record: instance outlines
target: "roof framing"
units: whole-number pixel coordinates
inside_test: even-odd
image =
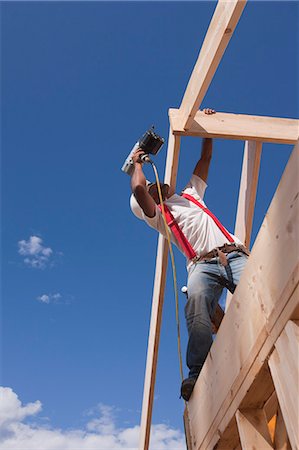
[[[235,29],[246,4],[245,0],[234,0],[230,1],[224,0],[219,0],[212,18],[197,60],[185,92],[180,108],[182,115],[182,128],[188,130],[190,127],[193,119],[208,89],[210,84],[227,46]]]
[[[169,109],[169,117],[172,129],[174,134],[189,136],[218,138],[238,140],[253,140],[263,142],[267,142],[285,144],[295,144],[299,137],[299,121],[295,119],[267,117],[268,116],[257,116],[241,114],[234,114],[217,112],[215,115],[207,115],[202,111],[197,111],[195,115],[194,119],[190,120],[190,126],[187,132],[184,128],[184,122],[182,113],[180,109]]]

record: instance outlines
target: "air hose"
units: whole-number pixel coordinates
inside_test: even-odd
[[[173,278],[173,283],[175,298],[175,306],[177,333],[177,343],[179,363],[181,382],[184,378],[183,371],[181,344],[180,330],[179,309],[178,291],[177,282],[177,278],[176,269],[173,251],[170,234],[170,230],[169,230],[166,218],[161,189],[158,172],[156,166],[151,160],[149,161],[152,166],[155,175],[162,214],[165,231],[166,238],[170,255],[172,268]]]

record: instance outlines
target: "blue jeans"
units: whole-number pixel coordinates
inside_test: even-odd
[[[239,281],[240,277],[248,258],[246,255],[240,252],[235,251],[226,255],[229,264],[225,267],[219,263],[219,256],[207,261],[202,261],[197,263],[192,266],[189,272],[187,288],[188,288],[188,300],[185,309],[185,314],[189,338],[187,349],[187,365],[190,371],[189,377],[194,378],[198,376],[201,370],[213,341],[211,319],[215,312],[216,307],[224,287],[233,293]]]

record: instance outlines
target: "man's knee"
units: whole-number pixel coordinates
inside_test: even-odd
[[[212,298],[204,291],[199,292],[191,293],[191,295],[188,294],[188,300],[185,306],[185,316],[188,328],[195,323],[199,325],[205,326],[209,326],[210,322],[212,307]]]

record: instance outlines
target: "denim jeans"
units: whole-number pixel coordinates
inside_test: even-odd
[[[211,319],[215,312],[216,307],[224,287],[233,293],[239,281],[240,277],[248,258],[246,255],[240,252],[235,251],[226,255],[228,262],[228,266],[223,266],[219,261],[219,256],[207,261],[202,261],[193,265],[189,272],[187,288],[188,288],[188,300],[185,309],[185,314],[189,338],[187,349],[187,365],[190,371],[188,376],[195,379],[201,370],[213,341]]]

